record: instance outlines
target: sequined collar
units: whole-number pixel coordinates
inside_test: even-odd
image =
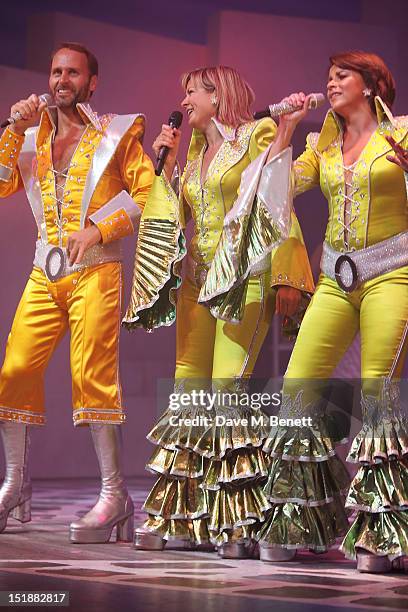
[[[337,137],[343,133],[342,123],[340,117],[331,109],[327,112],[317,143],[317,149],[322,153]],[[382,135],[389,134],[393,134],[395,130],[399,129],[398,121],[393,116],[390,110],[380,97],[376,96],[375,98],[376,114],[379,128]]]
[[[187,160],[191,160],[196,159],[205,144],[205,138],[203,133],[196,129],[193,130],[187,155]],[[222,123],[217,119],[213,116],[212,120],[225,142],[232,142],[236,139],[237,135],[237,129],[226,125]]]

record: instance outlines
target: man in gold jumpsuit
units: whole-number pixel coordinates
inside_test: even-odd
[[[12,106],[11,115],[15,121],[0,138],[0,196],[5,197],[24,187],[38,227],[34,266],[17,310],[7,345],[6,354],[0,377],[0,425],[6,456],[6,476],[0,492],[0,532],[5,529],[9,513],[22,522],[30,520],[31,487],[27,473],[27,425],[45,423],[43,381],[44,371],[55,347],[69,328],[71,335],[71,358],[73,415],[74,425],[89,424],[102,476],[102,488],[96,505],[81,519],[71,524],[70,537],[72,542],[104,542],[109,540],[113,527],[117,526],[117,539],[128,539],[132,534],[133,506],[121,476],[117,430],[124,418],[118,368],[118,350],[122,289],[121,238],[134,232],[152,182],[153,168],[141,145],[144,128],[144,115],[97,115],[90,107],[89,100],[97,84],[98,65],[95,57],[84,47],[75,43],[63,43],[53,56],[49,84],[56,108],[50,109],[34,94]]]

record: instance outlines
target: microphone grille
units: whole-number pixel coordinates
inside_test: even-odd
[[[169,124],[170,126],[175,128],[179,128],[182,123],[183,119],[183,114],[179,111],[173,111],[170,116],[169,119]]]
[[[44,93],[40,95],[39,94],[39,99],[43,102],[44,102],[49,106],[53,105],[53,97],[48,93]]]
[[[312,109],[318,108],[320,106],[325,102],[325,95],[322,93],[311,93],[313,94],[309,94],[312,96],[309,103],[309,108]]]

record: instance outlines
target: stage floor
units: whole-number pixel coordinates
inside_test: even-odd
[[[33,522],[23,525],[10,518],[6,531],[0,535],[0,591],[70,591],[70,610],[93,612],[140,610],[144,612],[154,612],[159,609],[165,612],[213,612],[229,608],[237,612],[263,612],[271,609],[275,612],[294,612],[356,610],[408,610],[408,573],[397,573],[380,576],[358,574],[353,564],[334,551],[327,555],[300,554],[296,563],[268,564],[253,560],[222,560],[214,553],[187,552],[182,550],[166,550],[162,552],[135,551],[129,544],[73,545],[68,542],[68,525],[73,518],[79,516],[94,503],[98,490],[96,481],[66,481],[61,482],[47,481],[34,481]],[[137,509],[136,525],[144,520],[140,508],[150,483],[148,479],[131,481],[129,488]]]

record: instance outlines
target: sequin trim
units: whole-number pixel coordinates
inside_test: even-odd
[[[402,267],[408,264],[408,231],[406,231],[366,248],[348,252],[346,255],[355,263],[357,270],[358,283],[361,284],[367,281]],[[335,265],[339,257],[345,254],[335,250],[326,242],[323,244],[323,252],[321,262],[321,269],[324,274],[333,280],[336,280],[335,271]],[[350,285],[349,270],[340,268],[340,272],[341,278],[346,285]]]
[[[93,408],[78,408],[73,411],[73,422],[75,426],[79,424],[88,423],[99,423],[101,422],[106,423],[121,424],[126,420],[126,416],[121,411],[121,409]]]
[[[42,414],[35,412],[27,410],[20,410],[4,406],[0,406],[0,420],[13,421],[30,424],[44,425],[46,421],[46,417]]]

